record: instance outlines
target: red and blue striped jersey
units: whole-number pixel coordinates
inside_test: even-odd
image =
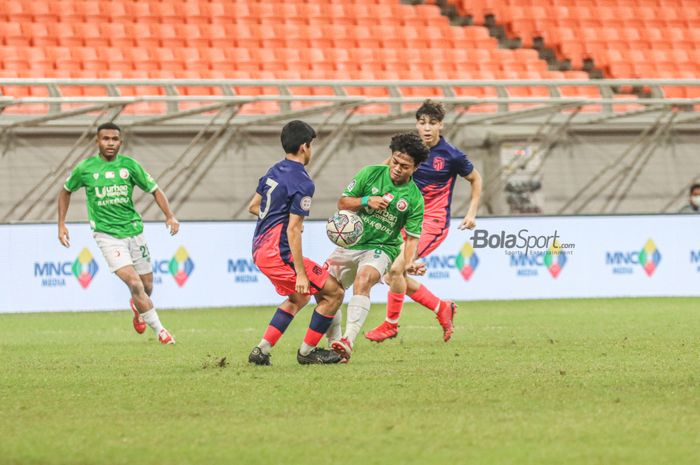
[[[433,232],[449,227],[450,210],[453,190],[457,176],[467,176],[473,171],[474,167],[465,154],[450,144],[441,136],[438,144],[431,148],[428,159],[420,165],[414,174],[413,179],[423,194],[425,204],[423,230]]]

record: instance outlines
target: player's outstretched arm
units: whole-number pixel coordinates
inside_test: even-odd
[[[289,223],[287,229],[287,236],[297,277],[295,288],[296,292],[302,294],[308,294],[310,285],[308,277],[305,270],[302,249],[302,241],[301,237],[302,233],[304,217],[300,215],[289,214]]]
[[[419,238],[408,235],[406,239],[404,251],[405,272],[412,275],[423,275],[426,271],[425,264],[415,261],[417,253]]]
[[[166,218],[166,226],[169,230],[171,235],[175,235],[179,230],[179,223],[170,209],[169,203],[167,198],[164,192],[158,187],[153,193],[155,201],[161,210],[164,214]]]
[[[71,193],[62,187],[58,197],[58,239],[61,244],[66,247],[70,247],[70,239],[68,230],[65,224],[65,219],[70,203]]]
[[[258,193],[256,192],[254,196],[251,200],[248,206],[248,212],[257,217],[259,216],[261,202],[262,200],[262,196]]]
[[[458,229],[462,230],[469,229],[474,229],[476,225],[476,216],[482,191],[482,178],[479,172],[474,168],[471,173],[464,177],[471,185],[471,198],[468,212],[459,226]]]
[[[354,197],[342,196],[339,200],[337,206],[339,210],[359,211],[362,207],[368,206],[373,209],[378,210],[383,210],[387,208],[389,204],[385,199],[379,196]]]

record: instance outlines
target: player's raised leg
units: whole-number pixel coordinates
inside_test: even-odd
[[[366,265],[359,268],[353,284],[353,296],[350,300],[347,307],[347,315],[346,330],[343,338],[332,346],[334,350],[346,358],[349,358],[352,352],[355,341],[363,326],[369,312],[371,304],[369,296],[371,288],[380,281],[381,275],[378,269],[373,266]]]
[[[176,343],[169,331],[163,327],[153,303],[150,297],[145,291],[145,287],[140,275],[139,275],[133,265],[129,265],[118,269],[114,272],[127,286],[131,293],[132,299],[136,308],[145,322],[154,332],[162,344],[172,344]]]
[[[411,299],[420,304],[434,313],[439,323],[443,330],[443,338],[445,342],[449,341],[453,333],[453,321],[457,306],[454,302],[447,300],[443,300],[434,295],[427,287],[414,279],[407,277],[407,293]]]
[[[405,267],[405,261],[403,256],[404,248],[402,245],[401,253],[394,262],[389,272],[385,278],[390,287],[387,298],[387,307],[385,320],[379,325],[373,329],[365,333],[365,337],[370,340],[376,342],[381,342],[387,339],[396,337],[398,333],[398,323],[403,306],[406,289],[406,278],[403,271]]]

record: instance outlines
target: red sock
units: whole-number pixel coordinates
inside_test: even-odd
[[[278,308],[264,334],[263,339],[270,343],[271,346],[274,346],[282,336],[294,317],[295,316],[279,308]]]
[[[321,314],[316,310],[314,310],[309,327],[304,339],[304,343],[315,348],[328,329],[333,320],[334,316],[326,316]]]
[[[441,303],[441,300],[429,291],[425,286],[421,284],[418,290],[413,293],[414,294],[409,294],[409,297],[416,302],[422,305],[432,311],[437,312]]]
[[[388,295],[387,308],[387,312],[386,321],[394,324],[398,323],[404,302],[404,298],[405,294],[395,293],[389,290]]]

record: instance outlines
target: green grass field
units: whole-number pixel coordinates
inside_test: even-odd
[[[273,367],[247,366],[247,354],[259,339],[273,312],[271,308],[161,311],[161,318],[179,340],[177,346],[161,347],[150,332],[141,337],[131,330],[130,311],[105,313],[0,315],[0,462],[4,464],[410,464],[700,464],[700,310],[697,299],[602,299],[510,302],[475,302],[461,305],[452,342],[444,344],[435,318],[412,304],[405,308],[399,338],[378,345],[359,340],[351,364],[331,366],[298,366],[294,355],[309,322],[309,308],[302,312],[273,352]],[[366,327],[380,322],[384,306],[374,306]]]

